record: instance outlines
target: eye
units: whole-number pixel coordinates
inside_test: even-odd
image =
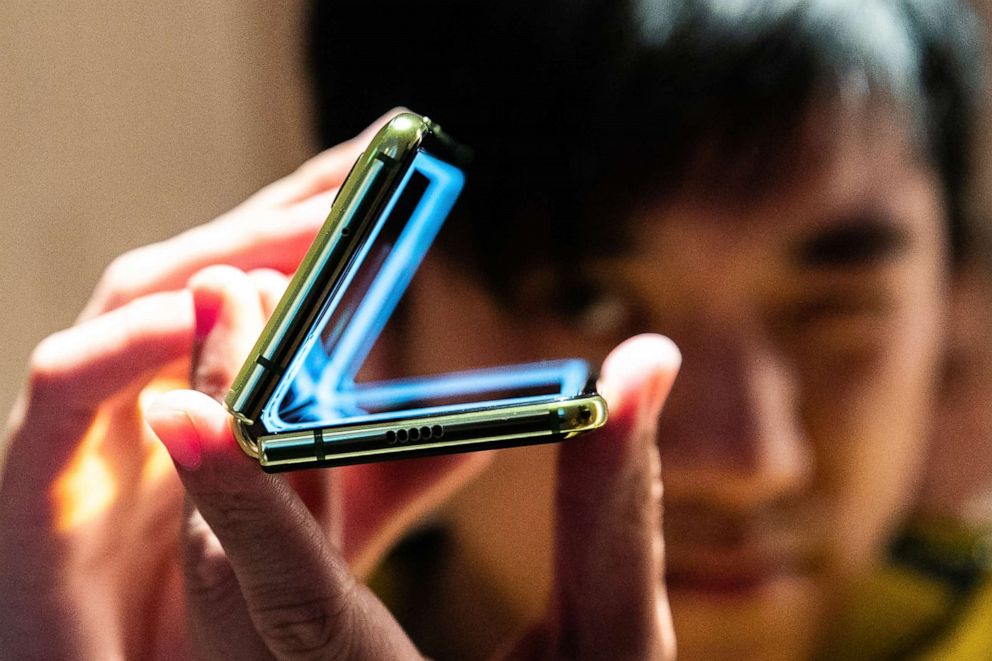
[[[780,322],[783,333],[800,355],[805,350],[821,350],[830,353],[858,353],[876,348],[885,341],[886,335],[891,326],[893,307],[890,301],[883,296],[872,294],[834,294],[803,301],[787,308]]]
[[[879,307],[874,301],[859,300],[855,298],[846,296],[828,296],[802,302],[794,306],[789,310],[788,321],[796,327],[805,327],[825,323],[850,320],[877,314]]]
[[[616,342],[647,329],[648,312],[647,307],[639,298],[615,286],[592,286],[583,298],[577,301],[570,316],[577,329],[592,340],[599,340]]]

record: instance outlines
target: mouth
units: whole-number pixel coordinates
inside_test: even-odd
[[[773,598],[795,588],[806,589],[822,574],[825,559],[824,516],[811,504],[795,505],[787,509],[758,511],[744,514],[720,511],[697,504],[676,503],[674,507],[667,507],[665,515],[665,582],[669,593],[711,601],[728,602]]]
[[[666,569],[665,582],[669,593],[683,594],[724,601],[753,599],[772,591],[778,586],[811,578],[811,572],[796,561],[779,559],[775,561],[725,562],[702,564],[694,563],[690,566],[680,565],[670,566]]]
[[[804,542],[804,537],[787,535],[771,537],[754,538],[742,543],[675,542],[666,547],[665,583],[670,593],[690,595],[712,600],[728,601],[753,599],[775,594],[782,588],[807,584],[815,578],[821,565],[816,559],[815,547]]]

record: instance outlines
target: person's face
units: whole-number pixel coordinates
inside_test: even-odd
[[[596,261],[589,270],[608,296],[588,310],[587,323],[571,324],[540,317],[514,320],[521,339],[520,356],[584,356],[596,362],[632,331],[653,331],[669,335],[683,351],[683,367],[659,423],[658,438],[663,467],[667,578],[681,658],[801,658],[821,631],[820,625],[841,592],[868,569],[913,500],[935,395],[950,269],[939,179],[917,152],[896,113],[860,111],[825,113],[809,123],[809,168],[755,203],[732,209],[698,186],[642,213],[630,252]]]
[[[599,264],[597,270],[642,327],[670,335],[684,353],[683,369],[661,419],[659,435],[665,490],[666,577],[683,658],[720,658],[738,649],[770,660],[772,647],[800,645],[818,633],[815,626],[841,588],[868,569],[912,499],[935,393],[949,268],[940,190],[933,170],[924,164],[894,114],[853,113],[838,123],[812,122],[810,145],[824,150],[809,171],[753,205],[733,210],[710,202],[702,189],[646,212],[632,253]]]

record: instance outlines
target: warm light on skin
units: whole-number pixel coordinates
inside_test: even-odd
[[[155,483],[164,476],[173,474],[173,463],[162,443],[155,441],[146,444],[146,453],[142,469],[141,484],[148,484]],[[169,391],[189,387],[188,381],[175,378],[158,378],[151,382],[141,391],[138,400],[139,419],[144,420],[144,414],[153,400],[159,395]],[[146,432],[151,433],[146,423],[142,422]]]
[[[56,531],[69,532],[92,522],[106,512],[118,497],[123,476],[115,475],[103,444],[112,426],[115,413],[114,409],[104,409],[98,413],[69,463],[52,486]],[[187,386],[185,381],[170,376],[153,380],[140,393],[137,404],[139,428],[134,431],[150,441],[143,444],[144,453],[139,483],[143,485],[154,484],[172,471],[172,462],[163,446],[157,442],[143,421],[143,413],[154,398],[162,393]]]
[[[58,532],[67,532],[89,523],[108,509],[113,503],[118,491],[118,482],[110,471],[99,447],[109,428],[110,415],[102,412],[96,417],[67,467],[53,484],[52,494],[55,505],[55,525]]]

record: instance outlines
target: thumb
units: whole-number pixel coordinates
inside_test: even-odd
[[[404,658],[416,656],[415,648],[376,597],[355,580],[339,551],[331,545],[299,497],[281,477],[265,473],[237,449],[224,408],[205,394],[194,391],[173,391],[158,398],[146,414],[146,419],[172,455],[179,447],[183,457],[198,456],[198,462],[177,462],[183,484],[204,521],[215,534],[233,570],[256,632],[277,658],[319,657],[350,658]]]
[[[191,619],[190,629],[202,654],[219,658],[288,658],[352,653],[371,659],[412,651],[412,646],[379,602],[355,580],[337,549],[332,545],[299,496],[282,477],[267,474],[240,451],[232,435],[229,415],[211,395],[223,394],[261,324],[262,310],[258,294],[247,275],[228,267],[213,267],[198,274],[190,283],[196,308],[198,347],[192,382],[203,391],[173,391],[162,396],[149,407],[145,418],[171,455],[192,505],[184,536],[184,567]]]
[[[608,400],[611,418],[604,428],[562,445],[558,469],[556,548],[555,558],[556,584],[550,630],[555,653],[568,658],[674,658],[674,637],[668,605],[662,581],[663,559],[660,464],[655,435],[659,413],[674,381],[682,358],[672,341],[657,335],[640,335],[624,342],[609,355],[603,366],[600,390]]]

